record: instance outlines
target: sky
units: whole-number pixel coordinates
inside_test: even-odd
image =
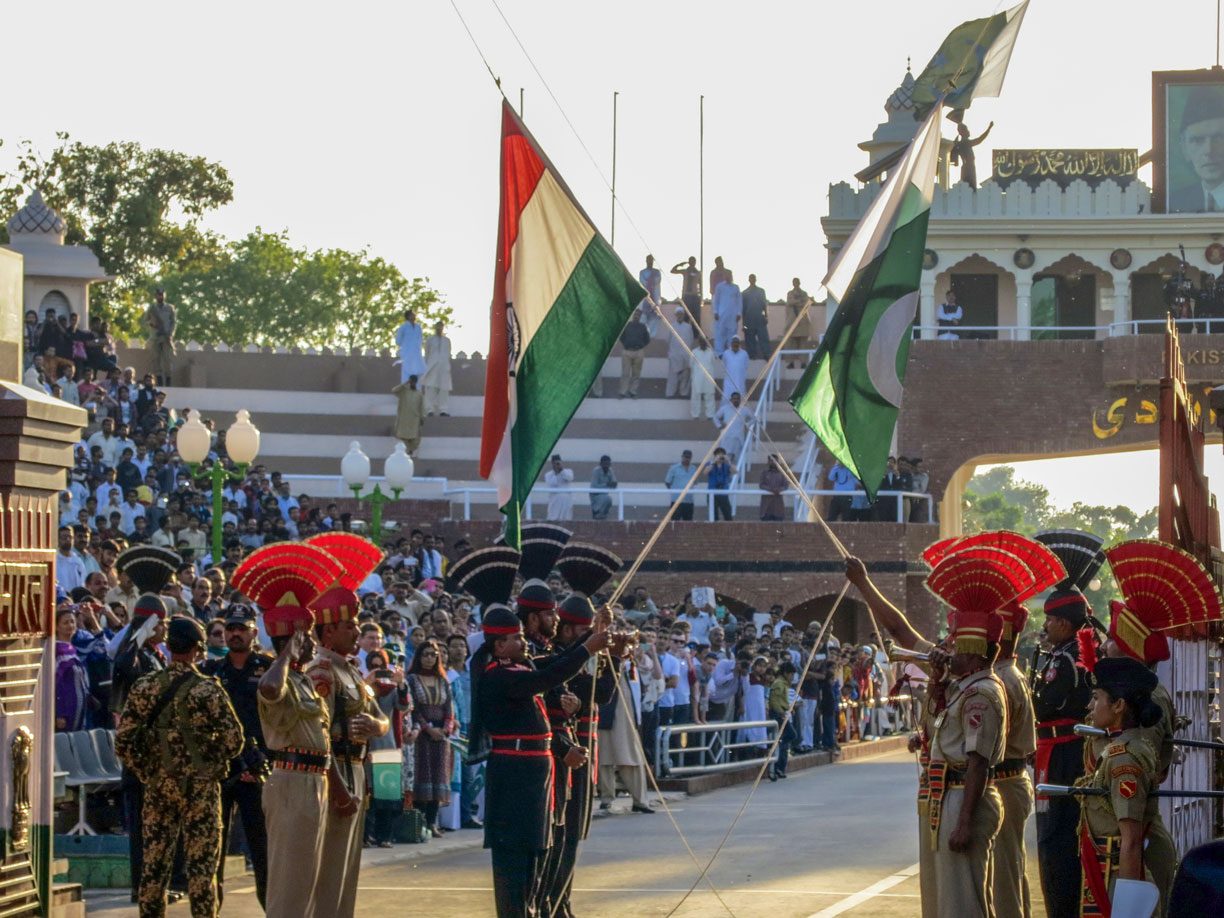
[[[364,249],[393,261],[406,275],[428,277],[456,312],[455,350],[485,350],[497,215],[499,94],[449,0],[182,4],[64,0],[56,4],[18,4],[6,10],[6,90],[0,112],[0,167],[10,167],[15,140],[28,139],[48,150],[61,130],[88,144],[123,139],[200,155],[225,165],[235,183],[235,201],[207,218],[208,225],[228,236],[283,229],[301,246]],[[623,0],[613,5],[567,0],[496,0],[544,78],[538,76],[490,0],[454,0],[513,103],[525,89],[525,121],[604,235],[610,235],[613,92],[619,92],[616,249],[635,271],[650,251],[665,268],[699,251],[698,99],[705,95],[705,263],[721,254],[740,277],[754,271],[768,294],[780,296],[796,274],[813,293],[826,266],[821,219],[830,183],[848,179],[867,162],[856,144],[870,137],[911,56],[917,73],[954,25],[1004,8],[991,0],[860,0],[854,4],[760,0],[750,4],[705,0]],[[998,147],[1151,147],[1151,70],[1208,67],[1216,60],[1214,0],[1163,0],[1159,15],[1139,0],[1032,0],[1000,99],[977,101],[966,119],[975,132],[996,121],[978,162]]]

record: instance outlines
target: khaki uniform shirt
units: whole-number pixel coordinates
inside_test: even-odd
[[[330,720],[328,708],[316,693],[312,681],[304,672],[290,669],[284,691],[277,699],[269,700],[261,691],[258,695],[259,715],[266,746],[271,750],[282,750],[288,748],[311,750],[327,753],[329,749],[328,730]]]
[[[325,648],[320,648],[316,657],[307,667],[306,671],[313,684],[315,691],[329,709],[338,711],[341,699],[344,705],[344,715],[346,719],[362,713],[367,714],[381,721],[386,720],[377,704],[371,688],[364,681],[359,671],[351,665],[345,657]],[[330,725],[332,740],[340,740],[342,736],[342,725],[337,717]]]
[[[947,707],[936,718],[931,754],[932,760],[947,762],[950,768],[963,771],[967,766],[969,754],[976,752],[986,760],[988,766],[996,766],[1003,758],[1008,725],[1005,692],[1002,682],[987,668],[965,677],[948,689]]]
[[[1094,771],[1078,782],[1088,786],[1107,788],[1110,794],[1104,796],[1085,796],[1081,798],[1081,808],[1091,834],[1096,837],[1120,835],[1119,819],[1133,819],[1145,825],[1151,822],[1157,810],[1157,798],[1151,797],[1149,792],[1155,788],[1154,773],[1158,762],[1156,753],[1143,737],[1139,729],[1124,730],[1111,738]]]
[[[994,664],[995,674],[1003,685],[1006,693],[1008,723],[1004,759],[1026,759],[1036,752],[1035,716],[1029,686],[1018,668],[1014,658]]]

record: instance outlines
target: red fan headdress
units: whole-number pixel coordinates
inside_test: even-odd
[[[342,569],[338,579],[340,586],[353,591],[370,576],[382,561],[384,556],[381,550],[369,540],[351,533],[341,532],[324,532],[305,540],[307,544],[321,548],[340,562]]]
[[[1118,544],[1104,551],[1124,601],[1111,603],[1110,637],[1130,656],[1148,664],[1169,658],[1167,638],[1159,632],[1184,626],[1219,621],[1224,617],[1224,607],[1219,590],[1202,564],[1190,554],[1172,545],[1154,540],[1134,540]]]
[[[1022,602],[1048,589],[1066,578],[1066,570],[1055,552],[1040,542],[1016,532],[1004,530],[979,533],[959,538],[941,540],[928,547],[923,553],[923,558],[932,567],[949,554],[975,547],[993,547],[1014,555],[1031,569],[1033,576],[1033,583],[1016,597],[1018,601]]]
[[[986,655],[988,642],[997,642],[1001,636],[1003,621],[995,611],[1031,588],[1034,582],[1033,572],[1025,562],[1009,552],[990,546],[977,546],[951,552],[938,561],[926,581],[927,588],[942,601],[954,610],[951,620],[956,652]]]
[[[342,569],[337,581],[316,598],[310,607],[319,624],[330,624],[356,618],[360,604],[355,589],[367,579],[382,561],[384,555],[372,542],[351,533],[329,532],[314,536],[306,542],[319,547],[337,559]]]
[[[301,623],[309,625],[315,620],[307,608],[315,598],[337,580],[342,568],[337,560],[321,548],[303,543],[276,543],[255,551],[238,566],[231,579],[234,588],[260,606],[264,613],[265,627],[271,637],[287,636]]]

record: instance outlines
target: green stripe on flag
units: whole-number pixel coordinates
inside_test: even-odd
[[[512,500],[501,510],[507,515],[507,544],[517,544],[519,510],[564,430],[582,402],[628,320],[646,293],[601,236],[593,237],[559,295],[529,343],[516,373],[517,416],[511,433],[512,459]],[[509,541],[512,529],[516,540]]]
[[[857,273],[833,317],[814,358],[790,396],[790,404],[836,458],[859,479],[872,500],[884,475],[899,406],[883,396],[877,384],[885,381],[878,363],[874,382],[869,357],[873,338],[880,333],[875,346],[891,359],[897,383],[903,383],[912,334],[913,316],[912,310],[900,325],[888,311],[918,290],[929,212],[925,210],[895,229],[884,251]]]

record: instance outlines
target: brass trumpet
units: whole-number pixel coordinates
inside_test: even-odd
[[[889,648],[888,657],[890,662],[928,662],[931,654],[894,646]]]

